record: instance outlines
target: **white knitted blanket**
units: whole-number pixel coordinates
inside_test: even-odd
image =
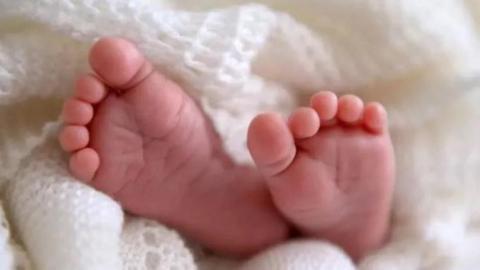
[[[480,268],[480,53],[480,2],[476,0],[263,0],[261,4],[245,4],[241,1],[109,0],[0,0],[0,189],[7,218],[0,209],[0,269],[77,270],[133,269],[220,270],[324,270],[437,270],[441,269],[470,270]],[[340,249],[319,240],[292,241],[266,251],[245,262],[232,261],[212,256],[186,241],[174,231],[155,222],[124,215],[116,202],[71,178],[66,170],[65,157],[54,140],[61,101],[70,94],[75,76],[87,70],[86,56],[88,48],[98,38],[106,35],[123,36],[135,42],[155,65],[180,83],[189,93],[197,98],[214,123],[228,151],[238,162],[249,163],[250,159],[245,147],[246,129],[253,116],[261,111],[274,110],[286,114],[317,90],[327,89],[342,93],[356,93],[365,99],[383,101],[389,111],[397,159],[397,180],[393,217],[393,231],[389,244],[354,266]]]

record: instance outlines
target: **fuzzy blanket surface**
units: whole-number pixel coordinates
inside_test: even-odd
[[[260,1],[256,4],[248,4],[244,1],[116,0],[0,0],[0,199],[0,269],[77,270],[133,269],[278,270],[328,269],[333,270],[468,270],[480,268],[480,3],[476,0],[334,0]],[[385,247],[371,254],[355,266],[340,248],[319,240],[311,239],[290,241],[265,251],[246,261],[239,262],[213,256],[193,243],[189,243],[173,230],[153,221],[124,215],[117,202],[71,178],[66,168],[66,158],[55,141],[61,102],[71,93],[74,77],[88,70],[86,57],[89,46],[100,36],[123,36],[135,42],[158,69],[172,77],[197,99],[214,124],[229,154],[240,163],[251,163],[245,144],[248,122],[261,111],[274,110],[286,115],[316,91],[328,89],[340,93],[354,93],[367,100],[376,100],[385,104],[390,114],[390,126],[397,158],[397,181],[392,219],[392,235]]]

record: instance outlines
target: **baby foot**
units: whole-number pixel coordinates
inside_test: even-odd
[[[341,246],[354,258],[359,258],[382,244],[388,234],[390,208],[394,178],[394,162],[393,149],[387,129],[386,111],[379,103],[372,103],[364,106],[362,100],[355,96],[346,95],[339,99],[331,92],[320,92],[312,97],[310,107],[300,108],[293,113],[287,123],[277,114],[268,113],[257,116],[251,124],[248,136],[248,146],[257,166],[265,176],[274,201],[280,212],[297,227],[303,235],[319,237],[333,242]]]
[[[220,253],[235,255],[246,255],[279,241],[287,236],[287,226],[272,204],[268,190],[262,180],[250,170],[235,167],[223,151],[219,140],[210,123],[196,104],[179,86],[154,70],[152,66],[132,44],[124,40],[115,38],[104,38],[94,45],[90,53],[90,64],[97,74],[83,76],[77,82],[74,96],[65,103],[63,114],[65,126],[58,137],[63,149],[71,153],[70,162],[71,173],[79,179],[112,196],[129,212],[158,220],[179,230],[189,237]]]

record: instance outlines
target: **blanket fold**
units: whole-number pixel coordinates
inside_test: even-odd
[[[391,241],[358,264],[360,270],[426,270],[430,269],[461,270],[479,268],[480,209],[478,205],[480,166],[479,120],[480,64],[480,4],[475,0],[449,0],[429,1],[407,0],[338,0],[261,1],[257,4],[246,4],[243,0],[218,1],[134,0],[130,1],[98,0],[75,1],[69,0],[0,0],[0,189],[11,231],[0,225],[0,270],[8,269],[16,262],[8,238],[13,234],[23,246],[34,268],[39,270],[92,269],[156,269],[249,270],[304,269],[309,266],[318,269],[348,270],[356,268],[341,250],[320,240],[288,242],[259,254],[247,262],[238,262],[196,251],[176,232],[160,224],[135,217],[125,217],[117,203],[106,196],[72,179],[67,170],[64,156],[54,140],[62,101],[70,95],[75,77],[88,71],[87,52],[93,42],[103,36],[121,36],[134,41],[158,69],[174,79],[197,100],[214,124],[228,153],[239,163],[252,163],[246,147],[246,132],[249,122],[259,112],[273,110],[287,116],[296,106],[305,104],[313,92],[326,89],[341,93],[356,93],[367,101],[374,100],[384,103],[390,115],[390,124],[397,155],[397,177]]]

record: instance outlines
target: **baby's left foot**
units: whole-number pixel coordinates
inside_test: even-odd
[[[365,105],[357,96],[344,96],[339,99],[331,92],[320,92],[311,98],[311,107],[300,108],[292,114],[287,124],[279,115],[269,113],[256,116],[250,127],[248,137],[248,146],[257,166],[266,177],[274,202],[283,215],[295,225],[303,235],[318,237],[331,241],[343,247],[353,258],[357,259],[382,245],[388,234],[392,192],[394,180],[394,162],[393,149],[387,128],[387,119],[385,109],[378,102]]]

